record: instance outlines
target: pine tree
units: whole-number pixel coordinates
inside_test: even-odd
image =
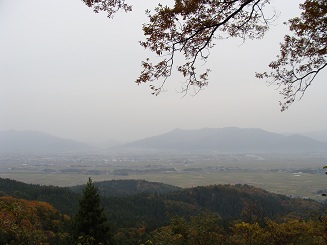
[[[78,240],[79,244],[89,244],[93,245],[98,244],[115,244],[108,222],[103,209],[100,203],[100,197],[98,189],[93,185],[91,178],[89,178],[86,186],[83,191],[82,195],[82,199],[80,200],[79,207],[78,211],[74,218],[73,225],[74,223],[74,237]]]

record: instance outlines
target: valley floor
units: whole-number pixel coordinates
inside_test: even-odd
[[[0,177],[13,179],[27,183],[46,185],[65,186],[72,186],[85,183],[90,175],[94,181],[100,181],[118,179],[140,179],[164,183],[182,187],[206,186],[216,184],[247,184],[262,188],[271,192],[295,197],[308,198],[318,200],[326,200],[320,195],[327,190],[327,177],[324,173],[323,165],[327,165],[327,155],[316,154],[237,154],[203,155],[199,154],[153,155],[141,155],[143,154],[124,156],[120,155],[94,154],[74,155],[70,154],[62,155],[8,155],[1,155],[0,164]]]

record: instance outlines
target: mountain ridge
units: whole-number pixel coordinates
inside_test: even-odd
[[[80,142],[68,139],[65,139],[58,137],[45,133],[39,131],[31,130],[20,131],[14,130],[9,130],[0,132],[0,152],[3,153],[21,152],[22,153],[58,153],[76,151],[83,151],[92,149],[93,147],[85,143]]]
[[[206,128],[190,130],[185,130],[177,128],[166,133],[146,138],[123,144],[107,147],[98,147],[84,143],[68,139],[64,139],[37,131],[19,131],[13,130],[0,132],[0,153],[15,153],[19,152],[26,153],[55,153],[92,151],[119,152],[125,153],[130,152],[161,152],[165,153],[178,152],[227,153],[276,153],[317,152],[327,152],[327,142],[321,142],[309,137],[298,134],[288,135],[284,135],[263,130],[259,128],[248,128],[227,127],[223,128]]]
[[[296,135],[286,136],[256,128],[244,128],[228,127],[226,128],[206,128],[194,130],[189,130],[175,129],[164,134],[143,139],[128,143],[116,148],[116,149],[127,150],[162,151],[189,151],[229,153],[265,153],[283,152],[287,153],[300,152],[327,152],[327,143],[318,141],[308,137],[300,135]]]

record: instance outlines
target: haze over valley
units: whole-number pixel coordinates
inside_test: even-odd
[[[321,200],[321,194],[325,189],[326,178],[322,167],[327,163],[327,143],[300,134],[292,135],[283,135],[266,131],[261,129],[227,127],[229,128],[207,128],[195,130],[188,130],[176,129],[167,133],[127,143],[118,144],[111,141],[112,145],[107,143],[101,147],[76,141],[64,139],[36,131],[8,131],[0,133],[0,176],[4,178],[16,179],[27,183],[68,186],[85,183],[85,179],[91,176],[96,181],[120,179],[142,179],[150,181],[155,181],[182,187],[217,184],[250,184],[273,192],[290,196],[311,198]]]
[[[74,140],[60,138],[52,135],[37,131],[19,131],[13,130],[0,132],[0,152],[5,153],[54,153],[77,152],[85,152],[100,151],[128,153],[137,151],[142,152],[153,152],[164,153],[177,152],[218,153],[296,153],[319,152],[327,152],[327,140],[324,142],[327,132],[319,132],[319,135],[314,133],[294,134],[279,134],[270,132],[256,128],[244,128],[228,127],[226,128],[207,128],[192,130],[175,129],[167,133],[126,143],[122,143],[118,141],[110,140],[96,143],[85,143]]]
[[[190,90],[188,94],[181,93],[184,84],[178,73],[173,72],[163,88],[164,92],[158,96],[153,96],[147,84],[136,86],[135,81],[142,69],[142,61],[150,55],[138,43],[145,39],[141,26],[149,20],[143,12],[147,9],[154,9],[160,1],[138,2],[131,13],[118,12],[114,19],[108,19],[106,13],[96,14],[82,2],[58,0],[50,3],[40,0],[0,1],[0,54],[0,155],[0,176],[37,184],[70,185],[85,183],[90,175],[96,180],[131,178],[152,180],[180,186],[193,186],[217,183],[247,183],[289,195],[318,198],[317,190],[325,189],[326,179],[321,168],[326,164],[327,120],[326,107],[326,71],[322,71],[301,100],[296,100],[290,109],[281,114],[279,102],[282,98],[274,86],[267,86],[267,82],[255,77],[255,72],[264,72],[279,52],[280,44],[289,28],[282,24],[300,13],[299,4],[301,0],[290,1],[276,0],[268,6],[267,13],[280,12],[263,39],[255,40],[229,39],[220,41],[210,53],[210,59],[205,65],[212,70],[208,86],[199,91]]]

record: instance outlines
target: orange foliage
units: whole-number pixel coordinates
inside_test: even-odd
[[[55,232],[59,229],[61,223],[60,220],[60,215],[55,208],[46,202],[30,201],[22,199],[19,199],[8,196],[0,197],[0,233],[9,238],[19,242],[25,241],[38,242],[42,242],[42,243],[55,236]]]

